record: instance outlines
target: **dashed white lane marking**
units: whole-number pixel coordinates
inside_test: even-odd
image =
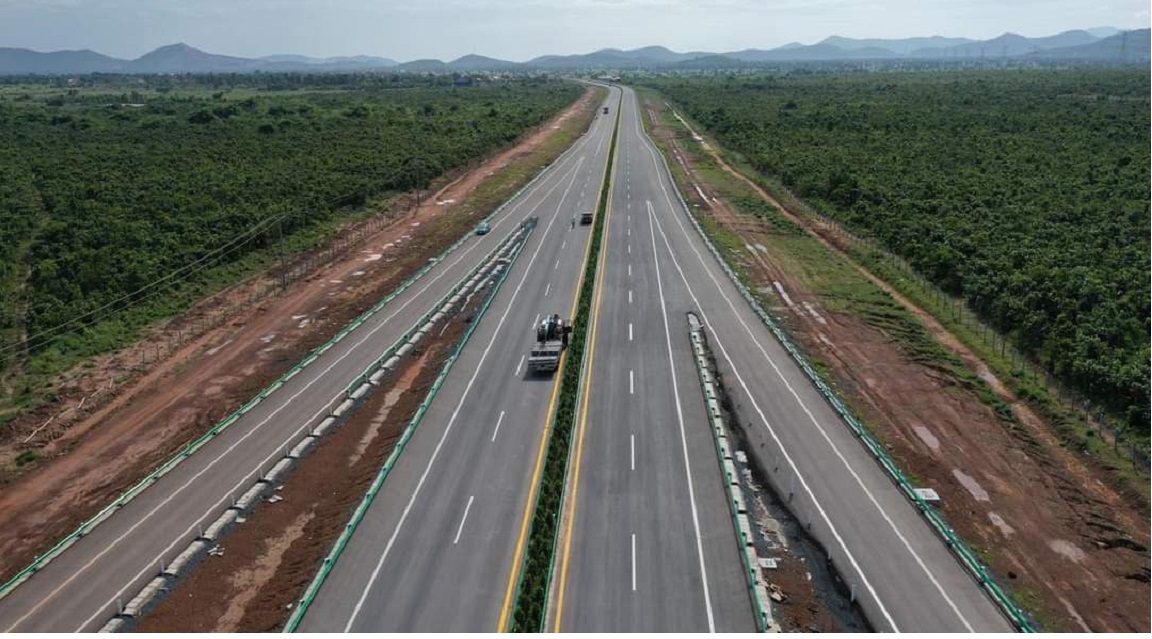
[[[629,336],[629,341],[633,341],[633,323],[629,322],[628,332]]]
[[[496,424],[491,440],[491,442],[495,442],[498,434],[499,429],[503,420],[505,416],[505,411],[501,411]]]
[[[636,537],[635,533],[631,533],[631,556],[632,578],[631,586],[633,591],[637,591],[636,562]]]
[[[630,394],[634,394],[634,371],[630,369],[629,374],[629,390]]]
[[[470,496],[453,542],[453,545],[457,545],[461,536],[463,528],[469,513],[472,504],[474,500],[474,495]]]

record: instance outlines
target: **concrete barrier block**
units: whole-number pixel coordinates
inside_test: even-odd
[[[312,445],[316,443],[317,439],[311,436],[306,436],[289,451],[287,457],[293,459],[300,459]]]
[[[746,516],[741,515],[736,517],[741,543],[745,546],[753,545],[754,541],[748,519]]]
[[[332,417],[339,417],[352,408],[356,401],[352,399],[346,399],[332,411],[330,415]]]
[[[280,477],[290,468],[294,461],[293,459],[287,458],[283,458],[273,466],[261,479],[261,480],[270,484],[274,484],[278,482]]]
[[[116,633],[121,631],[127,623],[123,618],[116,617],[111,619],[103,626],[102,626],[98,632],[103,633]]]
[[[396,357],[402,357],[406,355],[413,350],[413,345],[409,342],[401,346],[396,352]]]
[[[378,386],[382,381],[385,376],[391,371],[383,367],[382,367],[371,375],[368,380],[370,384]]]
[[[353,391],[349,397],[354,400],[358,400],[364,397],[372,387],[369,383],[365,383],[360,385],[357,389]]]
[[[215,541],[221,534],[226,527],[235,521],[238,515],[237,511],[230,509],[224,512],[220,517],[207,528],[206,528],[200,538],[208,541]]]
[[[195,540],[171,562],[166,566],[162,574],[168,575],[174,577],[178,576],[181,571],[200,553],[208,549],[210,543],[200,540]]]
[[[382,364],[382,368],[390,370],[394,370],[398,366],[400,362],[400,355],[394,355],[387,360]]]
[[[728,461],[732,461],[733,458],[731,452],[730,448],[728,445],[726,438],[722,439],[722,440],[718,438],[718,448],[722,459]]]
[[[268,484],[261,482],[257,482],[238,498],[233,507],[241,511],[246,510],[252,506],[261,497]]]
[[[731,496],[734,508],[737,514],[746,515],[748,512],[746,502],[741,491],[737,490],[731,492]]]
[[[166,589],[167,581],[165,577],[156,577],[145,586],[123,609],[122,614],[128,617],[137,617],[143,612],[145,607],[163,590]]]
[[[735,466],[731,460],[727,459],[722,461],[726,480],[729,485],[735,486],[739,486],[739,478]]]
[[[320,437],[324,436],[335,424],[337,420],[335,417],[327,417],[319,423],[312,431],[313,436]]]

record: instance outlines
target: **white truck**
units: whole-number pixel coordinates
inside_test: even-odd
[[[569,335],[572,329],[570,320],[564,320],[557,314],[545,317],[536,328],[536,341],[528,357],[528,372],[533,373],[549,373],[557,370],[562,353],[568,344]]]

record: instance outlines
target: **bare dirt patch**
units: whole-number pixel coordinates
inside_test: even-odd
[[[993,375],[984,363],[930,315],[843,255],[832,232],[788,210],[726,164],[714,149],[707,149],[713,160],[749,187],[916,316],[939,342],[990,384],[997,395],[1010,404],[1016,421],[1005,421],[952,374],[905,354],[897,341],[862,317],[829,309],[830,301],[815,293],[799,257],[757,247],[773,247],[779,232],[768,221],[740,214],[719,193],[703,185],[707,199],[689,189],[685,194],[698,210],[738,234],[751,247],[741,264],[765,297],[777,300],[773,309],[804,349],[825,364],[832,380],[907,473],[920,485],[934,488],[944,497],[940,508],[958,533],[975,548],[997,575],[1049,630],[1149,632],[1149,536],[1147,514],[1112,486],[1108,477],[1062,447],[1048,426]],[[673,144],[675,159],[693,180],[700,181],[694,165],[699,160],[675,131],[658,124],[656,134]],[[649,111],[658,123],[664,108],[653,103]],[[777,288],[777,282],[793,303],[787,303]]]
[[[580,100],[517,144],[451,181],[415,209],[405,197],[370,220],[350,226],[320,250],[296,257],[288,266],[304,275],[275,297],[260,296],[285,273],[278,270],[208,298],[189,313],[158,328],[154,335],[124,351],[99,358],[63,376],[59,401],[8,424],[0,448],[0,583],[7,579],[186,444],[262,389],[467,231],[476,222],[468,199],[488,178],[532,155],[534,161],[561,121],[575,121],[582,128],[593,116],[595,95],[590,89]],[[10,461],[25,450],[35,450],[43,457],[29,469],[14,473]],[[45,422],[88,397],[81,409]],[[155,359],[145,367],[149,352]]]

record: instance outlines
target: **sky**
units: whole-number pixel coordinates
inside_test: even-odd
[[[1149,27],[1149,0],[466,0],[0,0],[0,47],[19,47],[37,50],[90,49],[120,58],[135,58],[159,46],[180,42],[214,53],[250,57],[277,54],[299,54],[312,56],[377,55],[404,61],[425,58],[448,60],[472,53],[520,62],[542,54],[586,53],[608,47],[626,49],[659,44],[674,50],[723,52],[752,48],[767,49],[795,41],[810,45],[830,35],[861,38],[890,38],[938,35],[987,39],[1009,31],[1032,37],[1050,35],[1070,29],[1110,26],[1125,29]]]

